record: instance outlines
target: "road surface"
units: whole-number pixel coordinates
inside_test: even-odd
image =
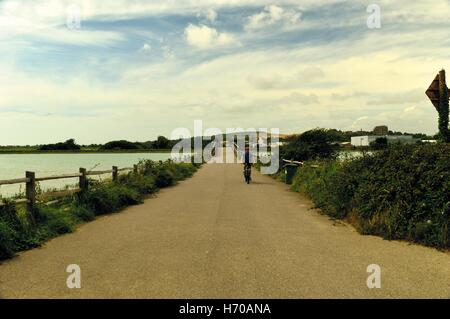
[[[263,298],[363,298],[430,297],[450,298],[450,255],[433,249],[396,241],[387,241],[377,237],[360,235],[344,223],[334,222],[311,208],[311,202],[300,194],[291,192],[286,185],[254,172],[253,184],[244,185],[241,166],[237,164],[207,164],[194,177],[171,188],[162,190],[156,197],[146,200],[144,204],[131,207],[119,213],[105,216],[82,226],[74,233],[55,238],[40,248],[22,253],[17,257],[0,265],[0,297],[7,298]],[[369,289],[365,283],[369,274],[365,271],[370,263],[381,266],[381,289]],[[68,289],[66,268],[71,263],[81,267],[81,289]]]

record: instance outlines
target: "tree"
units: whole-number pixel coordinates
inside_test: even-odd
[[[153,147],[157,149],[167,149],[171,148],[171,145],[170,140],[163,136],[158,136],[157,140],[153,143]]]
[[[370,143],[370,146],[374,149],[378,150],[386,148],[388,145],[388,141],[386,137],[379,137],[378,139],[377,137],[375,141]]]
[[[79,150],[82,148],[77,144],[76,144],[74,139],[69,139],[62,143],[50,144],[41,145],[38,149],[41,150]]]
[[[325,159],[334,158],[337,147],[332,143],[335,136],[335,132],[330,133],[328,130],[322,129],[315,129],[303,133],[300,135],[292,136],[287,140],[287,144],[280,149],[281,158],[290,160],[303,161],[313,159]]]

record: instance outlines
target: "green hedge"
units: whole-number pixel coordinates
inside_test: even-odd
[[[12,257],[17,252],[39,246],[42,242],[59,235],[73,231],[78,224],[92,220],[99,215],[116,212],[127,206],[141,203],[145,196],[157,192],[160,188],[174,185],[178,181],[188,178],[197,170],[200,165],[185,163],[175,163],[171,161],[157,162],[146,160],[139,163],[141,170],[138,175],[132,172],[119,176],[117,182],[108,181],[102,182],[89,179],[89,187],[87,192],[81,196],[75,196],[64,198],[58,205],[46,206],[39,206],[34,214],[35,218],[31,219],[23,207],[16,207],[11,204],[0,207],[0,260]]]
[[[404,239],[440,248],[450,247],[450,145],[444,144],[435,145],[394,145],[384,150],[369,154],[353,160],[319,162],[319,169],[306,165],[298,170],[292,186],[294,190],[307,193],[317,207],[332,217],[349,220],[361,233],[379,235],[389,239]]]

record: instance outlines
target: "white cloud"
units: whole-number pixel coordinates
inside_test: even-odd
[[[72,30],[68,29],[51,28],[49,29],[43,29],[38,32],[33,32],[32,34],[35,38],[57,43],[76,45],[83,46],[108,46],[115,43],[123,41],[125,38],[122,34],[117,32],[101,31],[91,31],[80,29],[76,29]]]
[[[367,105],[397,105],[413,103],[419,102],[424,99],[424,92],[422,88],[418,88],[402,92],[396,92],[388,94],[377,94],[377,97],[367,101]]]
[[[304,105],[315,104],[319,104],[319,100],[317,95],[315,94],[307,94],[296,92],[294,92],[281,99],[280,100],[281,103],[299,105],[299,106]]]
[[[298,79],[300,80],[309,81],[313,81],[321,79],[325,77],[325,73],[320,67],[316,67],[312,66],[311,67],[307,67],[300,71],[299,71],[298,75]]]
[[[412,106],[411,107],[407,107],[403,110],[406,114],[406,112],[411,112],[417,109],[417,108],[416,106]]]
[[[140,51],[143,52],[150,52],[152,49],[151,45],[147,43],[143,43],[145,44],[141,47]]]
[[[388,110],[380,112],[371,112],[370,116],[362,116],[352,123],[348,128],[352,130],[369,130],[378,125],[387,125],[390,130],[414,133],[423,132],[421,133],[436,134],[437,128],[433,125],[436,120],[436,116],[427,106],[419,107],[414,106],[403,109]],[[424,128],[428,128],[425,131]]]
[[[249,83],[255,88],[260,90],[279,89],[284,89],[295,88],[299,86],[318,86],[325,77],[325,73],[321,68],[313,66],[309,66],[293,73],[296,68],[293,68],[282,73],[277,73],[276,70],[270,71],[266,70],[263,74],[258,73],[256,74],[251,74],[248,78]]]
[[[230,45],[237,44],[237,42],[232,34],[224,32],[219,32],[214,28],[209,27],[205,25],[198,25],[189,24],[186,28],[184,32],[187,43],[192,46],[196,47],[200,49],[207,49],[217,47],[229,46]]]
[[[215,24],[215,23],[217,19],[218,15],[217,11],[211,8],[204,10],[197,13],[196,15],[199,20],[201,24],[207,24],[205,25]]]
[[[36,18],[25,10],[19,12],[23,15],[13,15],[9,10],[7,15],[1,16],[2,9],[0,12],[0,40],[6,42],[9,40],[14,40],[20,36],[26,36],[31,37],[38,41],[41,40],[57,43],[77,45],[83,45],[104,46],[124,40],[123,34],[117,32],[81,29],[70,29],[66,27],[64,17],[60,16],[61,20],[55,19],[56,14],[51,11],[47,12],[47,15],[38,15]],[[41,10],[36,11],[40,12]]]
[[[180,14],[194,14],[210,10],[219,11],[223,8],[255,7],[256,6],[269,8],[274,7],[285,8],[298,7],[301,1],[302,9],[317,8],[321,6],[347,2],[347,0],[257,0],[186,0],[182,1],[166,0],[132,0],[115,0],[111,1],[97,0],[35,0],[31,1],[17,0],[1,0],[0,5],[0,16],[7,15],[12,15],[20,17],[25,17],[29,20],[43,20],[52,22],[63,23],[66,19],[66,9],[73,4],[80,6],[84,19],[99,19],[103,20],[126,19],[149,15]],[[404,21],[413,22],[422,21],[448,21],[448,15],[450,4],[448,0],[418,1],[413,2],[409,0],[383,1],[383,16],[392,15],[397,16]],[[365,17],[365,9],[364,4],[361,8],[361,15]],[[277,8],[272,8],[273,12],[277,17]],[[296,11],[284,9],[284,13]]]
[[[255,30],[278,24],[285,26],[294,26],[300,23],[302,13],[299,11],[288,9],[287,10],[280,6],[276,5],[268,5],[260,12],[249,17],[244,29],[248,30]]]
[[[274,0],[186,0],[182,1],[166,0],[115,0],[111,1],[97,0],[35,0],[31,1],[21,0],[2,0],[0,3],[0,15],[8,14],[20,17],[25,17],[29,20],[36,20],[50,22],[64,23],[66,19],[66,9],[71,5],[78,5],[81,9],[83,19],[97,19],[104,20],[127,19],[151,15],[180,14],[190,14],[194,15],[198,12],[207,12],[211,10],[216,12],[223,8],[237,7],[262,6],[270,5]],[[339,2],[343,0],[302,0],[302,6],[307,7],[317,6],[323,3],[328,3]],[[277,3],[281,6],[287,6],[298,5],[298,0],[278,0]]]
[[[218,15],[216,11],[210,8],[211,9],[208,9],[206,13],[204,15],[208,21],[212,23],[216,21]]]

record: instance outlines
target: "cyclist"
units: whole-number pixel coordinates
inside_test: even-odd
[[[245,149],[243,156],[244,174],[244,175],[248,184],[251,180],[251,173],[252,159],[252,155],[250,151],[250,149],[248,145],[247,146],[246,144]],[[248,174],[248,178],[247,176],[246,174]]]

